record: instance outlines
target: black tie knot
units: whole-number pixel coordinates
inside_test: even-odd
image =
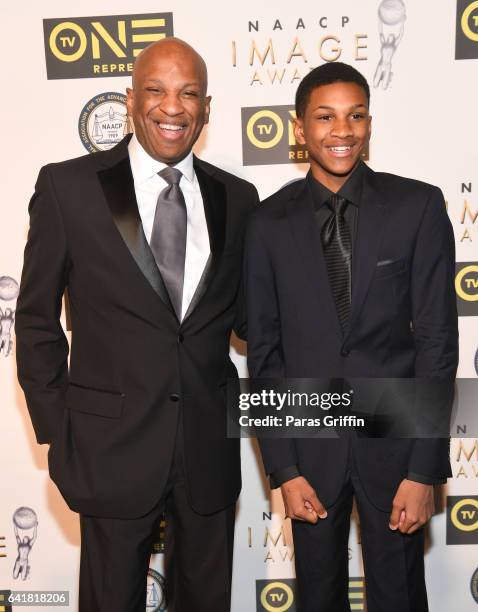
[[[168,166],[161,171],[157,174],[166,181],[170,185],[179,185],[182,175],[181,171],[173,167]]]
[[[346,199],[341,196],[337,194],[332,194],[329,199],[328,204],[331,209],[335,214],[339,216],[343,216],[348,203]]]

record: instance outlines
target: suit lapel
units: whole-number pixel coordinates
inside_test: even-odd
[[[200,188],[203,201],[208,232],[211,252],[202,275],[192,299],[185,315],[183,321],[190,316],[206,292],[217,270],[224,247],[226,231],[226,191],[223,183],[214,178],[201,162],[201,161],[194,156],[194,168]]]
[[[115,224],[121,236],[137,265],[153,289],[169,309],[174,313],[165,285],[144,234],[135,194],[133,178],[130,165],[127,147],[128,140],[124,139],[112,152],[114,164],[99,171],[98,176]]]
[[[347,338],[353,331],[354,325],[362,307],[375,271],[384,230],[387,211],[384,199],[376,187],[375,173],[366,166],[356,234],[356,244],[354,249],[352,266],[352,300],[349,327]]]
[[[287,212],[293,235],[305,266],[306,278],[310,279],[310,286],[307,290],[313,292],[324,311],[316,314],[330,323],[341,338],[342,332],[335,305],[331,291],[319,232],[314,212],[313,200],[306,180],[299,181],[297,190],[287,205]]]

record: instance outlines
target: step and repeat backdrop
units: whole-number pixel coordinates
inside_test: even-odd
[[[457,246],[456,289],[460,321],[460,377],[471,378],[478,376],[478,187],[476,100],[478,80],[478,0],[350,0],[299,3],[246,0],[236,3],[183,0],[168,1],[84,0],[76,4],[50,0],[40,3],[2,3],[2,134],[2,189],[0,227],[0,486],[0,611],[9,610],[8,593],[12,590],[54,590],[69,593],[69,604],[62,609],[76,610],[79,543],[78,516],[70,511],[47,475],[46,447],[36,445],[21,390],[16,382],[14,321],[28,221],[27,208],[39,168],[46,163],[114,147],[131,128],[126,112],[125,95],[136,55],[150,42],[173,34],[193,44],[204,57],[209,67],[209,92],[213,98],[210,124],[196,145],[197,155],[253,182],[263,198],[307,171],[306,152],[295,142],[292,130],[294,93],[300,80],[310,69],[325,62],[341,60],[353,65],[368,78],[372,91],[373,133],[369,156],[370,167],[438,184],[445,194]],[[295,611],[292,533],[277,494],[270,495],[253,439],[243,441],[243,491],[237,511],[232,612]],[[458,424],[451,445],[453,477],[437,494],[438,511],[427,531],[426,567],[431,611],[478,612],[478,440],[467,435],[467,422]],[[352,610],[366,610],[359,524],[355,517],[349,543],[350,574],[349,593]],[[150,612],[166,611],[160,526],[151,558],[146,609]],[[237,342],[230,348],[241,377],[246,375],[245,346]]]

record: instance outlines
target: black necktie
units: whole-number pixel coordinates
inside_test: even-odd
[[[348,326],[351,304],[351,237],[350,230],[344,218],[344,214],[348,201],[337,194],[333,194],[327,202],[331,212],[322,229],[322,239],[326,264],[332,293],[336,306],[343,333]]]
[[[187,213],[185,201],[179,183],[182,176],[180,171],[172,167],[167,167],[158,173],[168,184],[159,194],[155,213],[150,245],[152,251],[166,287],[172,304],[179,321],[181,321],[186,247],[187,223]]]

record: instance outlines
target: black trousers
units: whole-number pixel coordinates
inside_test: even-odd
[[[364,491],[352,464],[348,478],[337,501],[327,509],[328,517],[315,525],[293,520],[293,531],[297,585],[298,612],[351,612],[348,597],[348,543],[351,511],[354,495],[356,500],[360,520],[361,542],[365,573],[367,612],[428,612],[427,598],[424,574],[424,533],[423,528],[408,536],[389,529],[389,513],[378,510],[369,500]]]
[[[81,537],[81,550],[79,604],[79,612],[145,612],[146,605],[147,574],[153,540],[153,529],[162,513],[166,512],[166,591],[168,599],[168,612],[228,612],[230,607],[235,505],[211,515],[200,515],[194,512],[188,501],[185,484],[181,449],[177,443],[175,456],[163,497],[152,511],[145,516],[128,520],[80,515]]]

